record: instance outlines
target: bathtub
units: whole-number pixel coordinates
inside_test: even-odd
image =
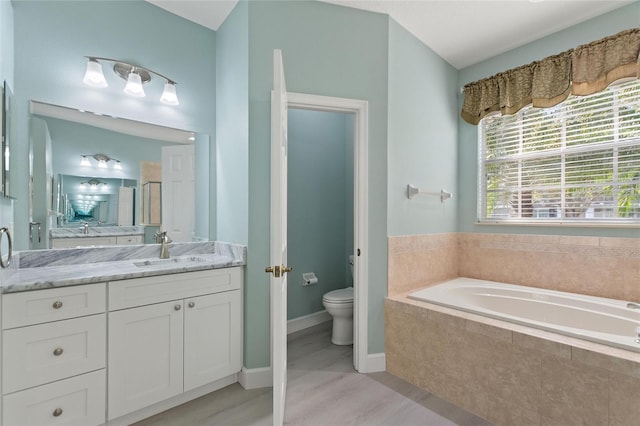
[[[519,324],[633,351],[640,352],[640,311],[626,307],[628,302],[603,298],[467,278],[458,278],[411,293],[407,296],[412,299],[444,306],[489,317]]]

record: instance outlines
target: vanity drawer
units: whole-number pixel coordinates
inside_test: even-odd
[[[7,330],[3,332],[2,343],[3,343],[2,358],[3,373],[2,377],[3,393],[9,393],[51,382],[106,367],[106,313],[91,316]]]
[[[131,235],[129,236],[117,236],[116,239],[116,245],[131,245],[142,244],[144,238],[140,235]]]
[[[24,425],[34,426],[39,425],[93,426],[105,423],[106,388],[105,369],[74,377],[23,391],[3,396],[3,425],[9,425],[13,426]]]
[[[106,283],[96,283],[87,285],[73,286],[42,290],[36,290],[17,293],[4,294],[2,298],[2,323],[3,329],[7,329],[41,323],[106,312]]]
[[[186,298],[231,290],[240,289],[242,280],[242,267],[237,267],[172,274],[110,282],[109,287],[109,311]]]

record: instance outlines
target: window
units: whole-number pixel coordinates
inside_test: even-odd
[[[514,115],[504,116],[494,115],[485,117],[478,127],[479,151],[479,174],[478,215],[480,222],[555,223],[640,223],[640,79],[610,87],[606,90],[589,96],[572,96],[554,108],[524,108]]]

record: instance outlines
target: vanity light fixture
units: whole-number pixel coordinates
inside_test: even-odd
[[[90,86],[103,88],[108,86],[102,70],[101,62],[110,62],[114,64],[113,69],[116,74],[127,82],[124,89],[126,94],[136,97],[145,97],[143,85],[151,81],[152,75],[158,76],[166,81],[160,101],[168,105],[175,106],[179,104],[175,87],[177,83],[173,80],[159,73],[152,70],[119,60],[101,57],[97,57],[87,56],[88,62],[83,82]]]
[[[82,159],[80,165],[84,167],[91,167],[91,163],[88,158],[91,157],[97,162],[97,168],[108,168],[108,161],[114,161],[113,169],[118,170],[122,170],[121,161],[114,158],[109,157],[108,155],[102,154],[85,154],[81,155]]]
[[[91,187],[96,187],[100,185],[107,185],[107,183],[94,178],[93,178],[85,182],[81,182],[81,185],[88,185]]]

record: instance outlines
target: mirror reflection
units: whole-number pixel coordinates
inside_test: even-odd
[[[151,236],[160,229],[167,231],[173,241],[192,241],[198,234],[194,228],[196,170],[194,164],[196,134],[192,132],[173,129],[32,101],[31,106],[30,169],[31,215],[30,245],[32,249],[74,246],[75,239],[59,245],[63,237],[85,238],[84,243],[95,243],[88,238],[96,235],[113,237],[91,245],[114,244],[117,236],[143,233],[146,244],[155,242]]]
[[[79,176],[60,174],[58,178],[60,189],[57,209],[57,226],[62,227],[79,226],[87,222],[91,226],[121,226],[134,225],[134,213],[135,199],[129,199],[134,194],[137,187],[137,181],[129,179],[115,179]]]

